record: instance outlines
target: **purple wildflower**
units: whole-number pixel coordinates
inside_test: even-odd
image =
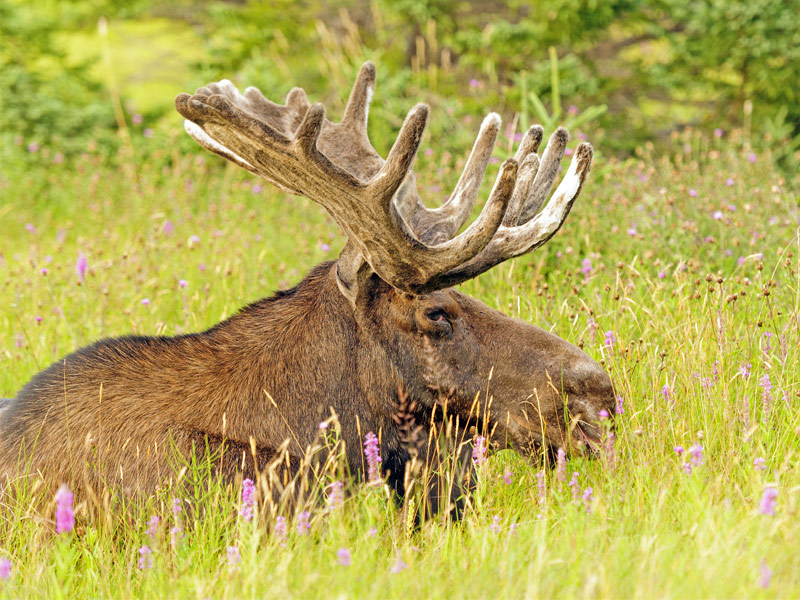
[[[579,472],[573,472],[570,481],[568,485],[571,491],[573,499],[577,501],[580,495],[580,486],[578,482]]]
[[[583,492],[582,497],[587,513],[591,513],[591,503],[593,500],[593,490],[591,487],[587,487]]]
[[[31,234],[35,234],[37,232],[37,228],[31,223],[26,223],[25,226],[26,231]]]
[[[481,436],[477,436],[475,440],[473,449],[472,454],[472,458],[473,462],[476,466],[480,466],[482,464],[487,460],[486,457],[487,450],[485,437]]]
[[[0,579],[5,580],[10,579],[11,575],[12,563],[10,559],[6,557],[0,557]]]
[[[88,260],[84,253],[80,253],[76,261],[76,272],[79,282],[84,282],[88,264]]]
[[[145,128],[143,131],[143,136],[147,138],[152,138],[154,133],[152,128]]]
[[[556,479],[562,483],[566,481],[566,454],[563,448],[558,448],[557,454],[556,471]]]
[[[719,210],[712,212],[712,218],[715,220],[719,221],[723,219],[723,212]]]
[[[671,390],[668,384],[664,384],[662,388],[662,395],[665,401],[669,403],[671,407],[674,407],[675,402],[672,399]]]
[[[624,413],[624,399],[622,395],[618,395],[616,398],[616,402],[615,413],[616,415],[620,415]]]
[[[686,475],[691,475],[692,471],[692,464],[689,462],[687,462],[682,465],[682,468]]]
[[[376,435],[371,431],[366,434],[364,444],[364,453],[367,461],[368,471],[368,480],[372,482],[380,480],[380,468],[379,466],[382,461],[379,452],[379,441]]]
[[[378,533],[378,529],[374,526],[370,528],[367,533],[369,537],[374,538],[377,534]]]
[[[761,514],[773,516],[775,515],[775,510],[777,502],[778,490],[774,487],[767,487],[764,491],[761,498],[759,506],[759,511]]]
[[[179,279],[178,284],[180,288],[185,288],[188,286],[188,282],[184,279]]]
[[[166,220],[168,221],[165,221],[162,227],[162,233],[167,236],[171,235],[174,231],[174,225],[170,220]]]
[[[584,258],[582,262],[581,271],[583,273],[584,277],[588,279],[591,274],[593,270],[592,261],[588,258]]]
[[[287,527],[286,520],[284,516],[281,515],[276,518],[275,529],[274,529],[276,537],[279,541],[283,541],[286,539],[287,531]]]
[[[685,450],[683,446],[679,445],[678,445],[674,447],[674,452],[679,455],[683,453]]]
[[[723,135],[723,130],[720,128],[715,128],[714,131],[714,136],[717,138],[721,138]]]
[[[516,534],[518,525],[516,522],[512,522],[509,527],[509,537],[517,535]]]
[[[342,547],[337,550],[336,556],[338,564],[342,566],[350,566],[352,559],[350,551],[346,548]]]
[[[334,509],[340,506],[343,502],[343,483],[340,481],[334,481],[329,485],[328,502],[330,508]]]
[[[29,153],[34,153],[38,152],[39,148],[39,144],[35,142],[31,142],[28,146],[27,148]]]
[[[178,524],[171,528],[170,533],[170,544],[173,549],[177,548],[178,545],[183,536],[183,530],[182,526]]]
[[[602,420],[609,418],[610,414],[606,409],[601,409],[598,413],[599,418]]]
[[[138,566],[140,570],[146,570],[152,568],[153,565],[152,560],[152,551],[150,547],[146,545],[144,545],[139,548],[138,553],[139,553]]]
[[[395,574],[399,573],[408,568],[408,565],[398,556],[394,564],[390,569],[391,573]]]
[[[545,475],[544,471],[540,471],[536,473],[538,495],[538,499],[541,501],[544,500],[546,494],[545,479]]]
[[[757,159],[757,157],[755,153],[751,152],[747,154],[747,160],[751,163],[755,163]]]
[[[149,520],[147,525],[146,534],[154,541],[157,534],[160,519],[157,515],[153,515]]]
[[[231,546],[227,548],[227,563],[229,568],[229,572],[233,572],[237,570],[238,566],[241,561],[241,554],[240,550],[238,546]]]
[[[252,186],[251,190],[253,194],[258,194],[262,192],[263,188],[260,184],[257,183]]]
[[[605,332],[604,337],[605,335],[605,345],[607,348],[611,348],[612,346],[616,341],[616,337],[614,331],[610,330]]]
[[[137,113],[133,115],[131,119],[133,124],[138,125],[142,123],[143,119],[142,115],[141,115]]]
[[[322,252],[326,253],[330,251],[330,247],[329,244],[325,243],[321,243],[319,247]]]
[[[74,498],[73,494],[69,489],[66,484],[62,484],[55,496],[57,505],[55,517],[56,519],[56,534],[68,533],[72,530],[75,524],[75,518],[73,506],[73,502]]]
[[[689,196],[692,197],[696,197],[698,194],[697,190],[690,188],[688,191]]]
[[[751,369],[751,364],[749,363],[745,363],[744,365],[740,366],[738,373],[746,380],[749,378]]]
[[[473,78],[469,80],[469,86],[474,89],[479,88],[481,84],[477,79]]]
[[[177,517],[182,510],[182,506],[180,498],[176,497],[172,499],[172,511],[173,515]]]
[[[501,521],[500,516],[496,515],[493,518],[492,522],[489,526],[489,530],[495,534],[500,532],[501,528],[500,521]]]
[[[243,481],[241,500],[240,516],[247,521],[251,521],[253,518],[255,510],[256,500],[255,495],[256,491],[254,483],[251,479],[248,478]]]
[[[309,511],[303,511],[298,514],[297,521],[297,531],[298,535],[307,535],[310,529],[310,517],[311,515]]]
[[[506,485],[510,485],[512,482],[514,474],[513,472],[507,469],[505,469],[502,478]]]
[[[756,457],[753,462],[753,464],[755,469],[760,471],[765,470],[768,468],[766,464],[764,459],[760,457]]]
[[[762,559],[759,569],[759,575],[758,584],[760,588],[766,589],[770,587],[771,581],[774,572],[770,569],[765,560]]]
[[[771,393],[772,385],[770,379],[769,374],[766,374],[758,381],[763,390],[762,400],[763,404],[763,412],[762,421],[766,423],[769,419],[772,404]]]
[[[691,456],[691,461],[694,466],[700,466],[704,464],[704,460],[703,446],[697,443],[687,449]]]
[[[730,178],[727,178],[725,183],[726,183],[727,186],[732,186],[735,184],[735,180],[734,179],[729,177]]]

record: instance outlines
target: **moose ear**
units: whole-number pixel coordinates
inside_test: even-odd
[[[350,302],[354,307],[357,303],[359,294],[367,289],[367,282],[374,272],[369,264],[364,258],[352,240],[348,240],[338,259],[336,267],[336,280],[339,290]]]

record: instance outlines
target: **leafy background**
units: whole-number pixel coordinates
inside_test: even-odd
[[[241,85],[257,85],[269,97],[280,97],[296,84],[321,95],[333,109],[339,107],[353,71],[367,57],[379,64],[380,89],[375,102],[380,119],[372,119],[373,137],[383,142],[411,102],[420,98],[450,108],[453,121],[435,119],[433,131],[452,128],[458,117],[493,109],[507,115],[529,112],[532,95],[542,99],[554,118],[606,104],[608,110],[592,121],[593,138],[607,152],[625,156],[646,140],[662,144],[672,132],[689,126],[724,129],[743,127],[755,149],[772,148],[781,168],[796,170],[800,138],[800,12],[795,2],[703,0],[630,0],[603,2],[584,0],[464,2],[460,0],[212,2],[200,0],[114,2],[41,0],[35,3],[7,0],[0,3],[0,83],[3,93],[0,127],[6,155],[35,143],[71,157],[90,141],[112,148],[120,143],[119,128],[139,114],[150,129],[171,128],[177,122],[170,99],[177,93],[226,76]],[[558,68],[561,106],[554,106],[551,50]],[[107,19],[107,35],[99,34],[99,19]],[[118,98],[121,109],[115,117],[114,106]]]

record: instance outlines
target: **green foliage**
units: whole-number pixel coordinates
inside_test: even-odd
[[[2,90],[2,109],[0,113],[0,131],[5,148],[17,143],[45,145],[65,154],[85,149],[87,140],[101,138],[108,144],[114,145],[113,112],[104,87],[89,77],[87,64],[71,64],[59,46],[56,36],[62,25],[56,14],[49,16],[22,6],[1,2],[0,7],[0,86]]]
[[[770,149],[782,168],[792,174],[800,163],[800,100],[796,83],[800,78],[800,14],[791,4],[762,0],[746,3],[717,0],[619,0],[612,2],[573,0],[533,3],[510,0],[482,3],[449,0],[401,1],[216,2],[185,0],[167,6],[153,0],[96,3],[82,0],[66,3],[47,0],[34,4],[8,0],[3,5],[0,84],[7,92],[0,113],[6,155],[16,139],[23,146],[55,138],[68,154],[91,140],[108,147],[110,156],[118,145],[106,70],[88,69],[99,57],[75,59],[77,39],[95,29],[98,17],[110,17],[112,32],[122,28],[125,18],[142,25],[116,41],[112,51],[123,57],[146,43],[147,22],[162,30],[165,18],[176,24],[175,42],[193,52],[178,52],[165,43],[160,53],[170,56],[171,81],[184,82],[180,89],[189,89],[226,76],[242,86],[255,85],[277,100],[295,84],[317,93],[332,113],[341,108],[344,92],[360,62],[368,58],[379,63],[380,87],[375,112],[382,120],[371,124],[379,146],[390,138],[409,103],[422,99],[452,111],[453,121],[432,121],[432,127],[457,131],[464,118],[498,110],[509,116],[547,113],[553,120],[565,117],[564,107],[573,106],[591,122],[590,130],[602,130],[605,150],[624,155],[645,140],[663,143],[671,131],[688,125],[729,130],[743,125],[753,148]],[[145,60],[142,74],[128,69],[116,73],[124,107],[147,91],[140,89],[151,68]],[[549,48],[556,48],[562,111],[542,99],[553,96]],[[174,119],[169,90],[160,104],[148,108],[147,120]],[[606,105],[603,114],[587,107]]]

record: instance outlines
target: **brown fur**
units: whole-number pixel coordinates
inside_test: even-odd
[[[93,486],[110,485],[128,494],[148,493],[175,474],[169,459],[172,447],[186,457],[208,445],[214,451],[225,441],[228,448],[219,467],[224,476],[254,475],[249,440],[255,440],[260,467],[266,464],[285,440],[294,465],[318,436],[318,424],[334,412],[340,421],[350,469],[357,474],[362,468],[360,432],[380,432],[384,464],[397,488],[401,488],[403,468],[409,457],[395,417],[398,386],[422,408],[422,425],[444,389],[452,392],[449,411],[467,422],[475,398],[492,399],[489,420],[498,441],[528,453],[535,444],[570,446],[561,391],[568,393],[567,406],[574,415],[611,408],[611,383],[601,368],[578,349],[547,332],[508,317],[451,288],[420,297],[400,293],[373,275],[354,306],[337,290],[334,263],[321,263],[295,288],[247,306],[237,314],[205,332],[174,337],[127,337],[103,340],[69,355],[36,376],[3,410],[0,425],[0,473],[14,478],[22,454],[52,488],[65,481],[79,491],[87,482]]]

